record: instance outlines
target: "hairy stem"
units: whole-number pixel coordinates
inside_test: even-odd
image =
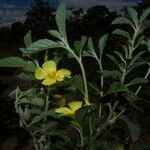
[[[97,129],[97,132],[94,137],[94,140],[96,140],[99,135],[100,135],[102,130],[106,128],[109,123],[109,121],[111,118],[119,102],[120,101],[115,101],[115,102],[111,110],[110,111],[110,112],[106,120],[102,126]]]
[[[149,68],[144,78],[145,79],[147,79],[150,74],[150,66],[149,64]],[[139,86],[135,93],[135,95],[138,95],[139,91],[141,90],[142,86]]]

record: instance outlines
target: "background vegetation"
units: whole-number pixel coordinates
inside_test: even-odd
[[[30,11],[26,14],[27,16],[25,23],[16,22],[9,27],[0,27],[0,58],[13,55],[20,55],[18,48],[23,47],[23,38],[26,32],[31,28],[33,35],[33,39],[34,41],[38,39],[43,38],[49,37],[46,30],[57,28],[54,19],[54,14],[55,10],[51,8],[48,4],[40,0],[36,0]],[[9,145],[13,144],[15,146],[10,146],[10,149],[16,149],[21,150],[24,145],[27,146],[30,142],[30,136],[23,129],[19,128],[18,124],[19,120],[15,112],[14,108],[13,101],[7,97],[8,93],[18,85],[24,89],[24,88],[28,87],[29,84],[12,76],[12,74],[15,75],[13,70],[7,69],[1,69],[0,74],[0,84],[1,92],[0,111],[1,109],[0,118],[1,123],[0,125],[1,129],[0,134],[1,138],[0,141],[3,145],[2,149],[5,149],[5,144],[8,150],[8,143]],[[106,33],[110,33],[113,31],[113,27],[109,24],[119,15],[115,12],[111,12],[104,6],[96,6],[89,9],[86,14],[83,14],[83,9],[78,9],[73,11],[74,16],[68,18],[67,22],[68,30],[68,37],[72,42],[76,40],[83,35],[93,37],[95,44],[99,37]],[[149,130],[148,126],[150,122],[150,114],[149,110],[150,104],[149,100],[150,98],[149,90],[150,88],[148,84],[147,86],[143,88],[141,96],[144,100],[136,102],[136,105],[141,109],[134,109],[131,105],[128,113],[135,116],[136,119],[141,121],[142,129],[142,133],[140,138],[138,142],[130,145],[130,149],[133,149],[133,145],[135,144],[134,148],[138,145],[147,145],[150,143],[149,134],[148,135]],[[124,42],[124,40],[119,37],[115,36],[112,40],[110,38],[109,44],[111,46],[106,49],[109,51],[116,49],[117,42]],[[140,13],[144,9],[150,6],[150,2],[148,0],[137,6],[136,8]],[[89,67],[92,60],[90,59],[86,59],[86,67]],[[150,37],[150,32],[148,29],[146,32],[147,37]],[[74,67],[74,73],[78,72],[78,68]],[[88,74],[92,81],[93,74]],[[113,67],[106,61],[105,65]],[[31,143],[31,148],[27,147],[26,149],[33,149],[32,145]],[[127,10],[124,8],[124,12]],[[92,69],[94,70],[94,66]],[[141,70],[138,71],[141,72]]]

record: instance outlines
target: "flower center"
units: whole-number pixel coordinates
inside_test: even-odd
[[[48,74],[48,77],[52,79],[55,79],[56,77],[56,72],[52,72]]]

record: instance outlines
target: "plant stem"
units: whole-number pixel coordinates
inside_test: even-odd
[[[147,79],[150,74],[150,66],[149,64],[149,68],[144,78],[145,79]],[[138,95],[139,91],[141,90],[142,86],[139,86],[135,93],[135,95]]]
[[[109,122],[109,121],[111,118],[119,102],[118,100],[116,101],[115,102],[111,110],[110,111],[110,112],[106,120],[103,125],[99,128],[98,129],[96,135],[95,134],[94,139],[95,141],[100,134],[103,129],[105,129]]]
[[[44,58],[44,62],[48,61],[48,50],[46,50],[45,53]]]
[[[80,144],[81,150],[83,150],[84,144],[83,135],[83,131],[81,126],[77,123],[78,124],[74,123],[76,124],[72,124],[74,128],[78,131],[80,138]]]
[[[78,131],[79,131],[80,137],[80,141],[81,149],[83,150],[84,145],[83,136],[83,132],[81,126]]]
[[[103,76],[101,75],[100,79],[101,77],[101,97],[103,97],[103,92],[104,80]],[[102,64],[102,59],[101,61],[102,58],[99,59],[101,60],[97,62],[99,62],[99,65],[101,73],[102,73],[103,69]]]
[[[82,73],[84,86],[86,98],[89,100],[88,89],[87,85],[87,81],[84,67],[82,61],[83,60],[79,60],[79,63],[81,70]]]
[[[87,81],[84,67],[82,61],[82,60],[83,59],[79,58],[78,57],[74,52],[69,46],[68,43],[65,48],[66,49],[72,54],[79,64],[79,65],[81,69],[83,80],[84,87],[86,98],[89,100],[88,90],[87,85]]]

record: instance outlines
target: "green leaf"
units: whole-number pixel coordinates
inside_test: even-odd
[[[101,92],[97,84],[93,82],[88,82],[88,85],[98,93],[101,94]]]
[[[128,87],[127,87],[124,85],[118,82],[114,82],[114,83],[110,85],[110,87],[108,91],[109,95],[111,93],[126,92],[128,91]]]
[[[28,49],[21,49],[22,52],[26,54],[30,54],[37,53],[37,52],[52,48],[57,48],[62,46],[60,43],[52,41],[53,40],[44,39],[40,39],[42,40],[39,40],[33,43],[28,47],[26,48]]]
[[[36,97],[37,98],[30,99],[32,100],[25,98],[23,98],[18,101],[18,104],[30,104],[39,106],[43,106],[44,104],[44,99]]]
[[[140,25],[141,31],[144,31],[146,28],[150,28],[150,20],[144,20]],[[142,33],[143,32],[141,32],[141,33]]]
[[[138,99],[138,98],[135,94],[134,92],[130,91],[126,92],[123,96],[130,102],[137,101]]]
[[[5,57],[7,58],[0,59],[0,67],[9,67],[22,68],[27,71],[29,71],[34,72],[37,68],[38,67],[34,65],[34,64],[26,62],[24,59],[17,57]]]
[[[121,73],[117,70],[103,70],[102,75],[104,77],[110,77],[116,80],[117,80],[121,77]]]
[[[109,58],[110,59],[118,66],[121,71],[124,69],[122,67],[116,58],[114,56],[107,54],[107,58],[108,56]]]
[[[129,40],[131,40],[131,37],[129,33],[121,29],[116,29],[113,31],[113,35],[114,34],[120,35],[128,39]]]
[[[126,62],[121,52],[117,51],[114,51],[115,54],[121,59],[124,64],[126,64]]]
[[[131,8],[133,7],[128,7],[127,10],[127,12],[130,17],[133,21],[137,28],[139,22],[138,18],[138,14],[135,9]]]
[[[22,73],[17,76],[17,77],[23,80],[30,81],[36,81],[36,79],[33,75],[33,74],[26,73]]]
[[[150,14],[150,7],[149,7],[145,10],[144,10],[140,18],[140,23],[142,23]]]
[[[75,41],[74,44],[74,46],[78,56],[81,56],[82,50],[81,46],[81,42],[79,41]]]
[[[83,50],[84,47],[87,41],[87,37],[86,36],[82,36],[81,39],[81,49]]]
[[[30,100],[30,103],[35,105],[42,106],[44,105],[44,99],[42,98],[37,98],[39,97],[35,98],[34,98]]]
[[[66,5],[64,0],[61,0],[60,2],[60,6],[59,4],[56,14],[56,21],[59,32],[64,39],[67,40],[66,29]]]
[[[94,51],[94,47],[92,38],[90,37],[88,40],[88,48],[93,51]]]
[[[87,37],[83,36],[82,35],[81,41],[78,41],[74,42],[74,46],[78,56],[81,57],[83,50],[84,47],[86,43],[87,39]]]
[[[57,38],[61,40],[62,40],[62,37],[60,33],[56,30],[49,30],[48,33],[52,35],[52,36]]]
[[[75,117],[79,124],[82,125],[83,125],[84,121],[84,119],[88,111],[88,108],[86,107],[84,107],[80,109],[76,112]]]
[[[102,36],[99,40],[98,47],[100,51],[100,58],[102,58],[103,53],[104,49],[106,46],[106,45],[108,38],[108,34],[106,34]]]
[[[141,133],[141,130],[139,124],[131,122],[129,118],[127,116],[123,116],[123,115],[118,118],[122,120],[128,125],[128,126],[132,141],[135,142],[137,141]]]
[[[24,38],[24,43],[26,47],[30,46],[32,43],[32,38],[31,31],[32,30],[28,31]]]
[[[39,132],[40,134],[40,132],[44,132],[49,129],[55,127],[57,124],[58,123],[54,121],[50,121],[50,122],[44,125],[43,126],[43,127],[38,130],[37,130],[33,133],[35,134]]]
[[[129,88],[129,86],[141,84],[148,83],[148,80],[143,78],[136,78],[132,80],[127,84],[125,85],[128,86]]]
[[[134,24],[131,22],[133,21],[131,21],[127,18],[123,17],[119,17],[115,19],[112,23],[112,25],[117,24],[126,24],[132,27],[133,28],[134,28]]]
[[[123,45],[120,46],[123,48],[126,58],[128,58],[129,54],[129,50],[128,50],[127,46]]]
[[[32,122],[27,126],[29,127],[34,124],[38,122],[46,117],[55,118],[57,118],[57,116],[55,112],[56,111],[50,110],[46,111],[45,111],[41,114],[33,118]]]
[[[75,79],[72,81],[72,87],[73,87],[77,89],[78,89],[83,92],[84,91],[83,80],[81,75],[77,75],[73,78]]]
[[[130,66],[131,65],[139,59],[145,52],[146,51],[142,51],[140,52],[134,56],[133,55],[132,60],[129,65]]]
[[[129,67],[127,71],[127,75],[128,74],[134,69],[142,65],[144,65],[148,62],[143,62],[145,61],[141,62],[134,63],[131,65]]]

